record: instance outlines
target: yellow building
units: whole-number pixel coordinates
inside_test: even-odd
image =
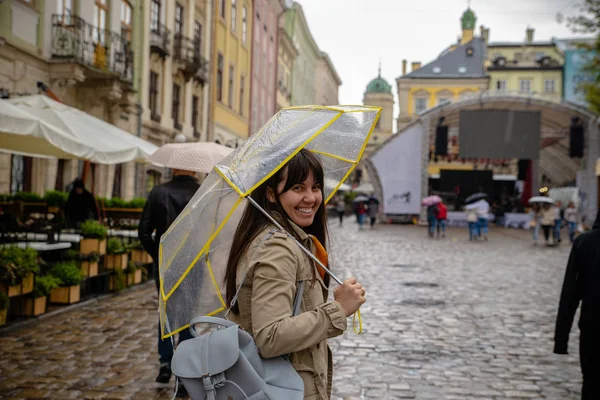
[[[251,0],[224,0],[215,3],[214,15],[213,48],[211,63],[211,91],[209,131],[209,140],[232,147],[236,147],[248,137],[249,127],[249,115],[251,67],[252,25],[253,8]]]
[[[549,100],[561,101],[562,95],[562,70],[564,62],[564,57],[554,42],[534,42],[534,29],[529,27],[526,31],[526,41],[517,43],[501,42],[488,44],[488,50],[485,62],[490,80],[490,90],[495,91],[529,94],[545,97]]]
[[[278,53],[277,60],[278,64],[277,71],[278,76],[277,81],[277,111],[291,105],[292,77],[293,64],[295,59],[299,53],[289,35],[283,27],[279,27],[278,32]]]

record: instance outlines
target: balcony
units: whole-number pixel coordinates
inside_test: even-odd
[[[152,27],[150,33],[150,47],[151,53],[159,54],[159,57],[164,58],[169,55],[170,39],[170,30],[163,25],[155,22],[151,22]]]
[[[92,72],[97,72],[99,76],[113,75],[126,82],[132,83],[133,79],[133,53],[129,42],[119,34],[106,29],[101,29],[88,23],[79,17],[67,15],[53,14],[52,19],[52,60],[57,61],[74,62],[89,68]]]
[[[197,41],[177,34],[174,39],[173,54],[173,59],[178,63],[178,67],[182,72],[186,80],[192,79],[192,78],[201,84],[205,84],[208,79],[208,64],[205,58],[201,56],[199,44]]]

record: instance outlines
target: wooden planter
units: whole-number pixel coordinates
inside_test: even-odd
[[[21,285],[20,283],[15,285],[10,286],[3,282],[0,282],[0,292],[4,292],[9,298],[12,297],[19,296],[21,293]]]
[[[57,214],[60,212],[60,207],[58,206],[48,206],[48,213]]]
[[[133,262],[138,263],[145,264],[152,263],[152,260],[150,256],[145,250],[135,249],[131,251],[131,258]]]
[[[68,287],[61,287],[53,289],[50,294],[50,303],[69,304],[79,302],[80,298],[80,285],[76,285]]]
[[[142,279],[142,273],[141,269],[139,269],[135,271],[135,272],[127,274],[126,277],[127,282],[127,286],[133,286],[133,285],[141,283]]]
[[[88,254],[94,252],[96,252],[102,255],[106,254],[106,239],[95,239],[85,238],[80,240],[80,254]]]
[[[0,310],[0,326],[5,325],[6,323],[7,315],[7,311],[9,310]]]
[[[24,295],[33,292],[34,284],[34,274],[31,273],[22,279],[21,286],[21,294]]]
[[[105,268],[110,269],[118,269],[116,268],[124,269],[127,267],[128,261],[128,253],[112,255],[106,255],[104,258],[104,262]]]
[[[24,300],[24,304],[22,312],[22,315],[29,316],[37,316],[45,313],[46,309],[47,297],[39,297],[34,299],[27,298]]]
[[[98,262],[96,261],[82,261],[80,266],[81,270],[81,271],[84,277],[93,277],[98,275]]]

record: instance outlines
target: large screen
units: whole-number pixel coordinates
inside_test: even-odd
[[[500,159],[507,158],[530,159],[539,159],[540,145],[540,112],[533,111],[483,110],[460,111],[459,136],[459,152],[461,158],[485,158]]]

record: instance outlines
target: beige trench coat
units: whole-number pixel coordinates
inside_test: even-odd
[[[247,274],[238,298],[239,316],[229,312],[228,318],[239,325],[253,336],[257,347],[263,359],[289,354],[291,363],[304,381],[304,398],[312,400],[327,400],[331,397],[332,375],[332,356],[326,340],[340,335],[347,329],[347,319],[339,302],[327,303],[328,289],[319,275],[313,262],[302,252],[297,244],[283,232],[273,232],[277,229],[273,226],[266,229],[257,236],[240,262],[237,272],[238,287],[246,270]],[[294,300],[298,281],[305,281],[300,314],[292,318]],[[312,241],[304,231],[290,221],[305,246],[314,252]]]

